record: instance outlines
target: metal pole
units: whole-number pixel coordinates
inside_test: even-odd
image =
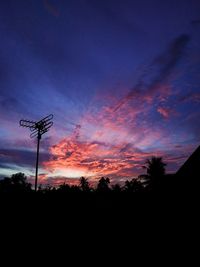
[[[33,121],[24,120],[20,120],[20,126],[24,127],[29,128],[31,132],[30,136],[31,138],[35,138],[37,135],[37,148],[36,163],[35,182],[35,191],[37,191],[38,175],[39,154],[39,148],[40,144],[41,136],[48,131],[53,124],[53,123],[51,120],[53,119],[53,115],[51,113],[50,115],[37,122]]]
[[[37,191],[37,187],[38,177],[38,170],[39,156],[39,149],[40,141],[41,137],[40,130],[38,130],[37,143],[37,150],[36,163],[36,167],[35,182],[35,191]]]

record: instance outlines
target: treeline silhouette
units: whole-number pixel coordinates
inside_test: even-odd
[[[88,194],[92,195],[97,194],[123,194],[151,192],[163,192],[168,190],[173,187],[172,180],[173,175],[166,175],[165,170],[166,165],[163,161],[161,157],[153,157],[147,160],[145,166],[143,166],[146,170],[146,174],[138,176],[138,178],[134,178],[131,180],[127,180],[122,184],[111,184],[110,179],[105,177],[100,178],[96,186],[91,186],[88,179],[84,177],[81,177],[78,185],[70,185],[66,183],[61,184],[58,188],[51,185],[48,185],[43,187],[40,185],[37,191],[38,192],[34,192],[32,185],[28,182],[27,178],[24,173],[18,173],[11,175],[11,177],[6,177],[0,181],[0,193],[36,193],[41,195],[66,194]]]
[[[187,183],[182,187],[182,182],[174,175],[166,174],[165,169],[166,165],[160,157],[153,157],[146,161],[144,168],[145,174],[139,176],[133,179],[124,181],[122,184],[113,184],[111,180],[107,177],[101,177],[93,187],[87,178],[81,177],[77,185],[72,185],[64,183],[57,187],[51,186],[40,186],[35,193],[33,185],[28,182],[28,180],[24,173],[17,173],[0,180],[0,198],[1,208],[0,212],[3,219],[11,217],[10,221],[15,223],[23,218],[25,222],[31,223],[37,219],[36,225],[42,218],[47,225],[50,222],[59,221],[68,226],[69,229],[77,228],[84,224],[88,225],[95,224],[105,227],[110,221],[110,225],[115,224],[121,220],[125,223],[125,229],[130,223],[131,218],[136,222],[144,223],[144,229],[153,216],[164,216],[164,218],[175,218],[180,212],[184,216],[190,212],[197,202],[190,197],[188,201],[188,187]],[[62,230],[58,226],[58,231]]]

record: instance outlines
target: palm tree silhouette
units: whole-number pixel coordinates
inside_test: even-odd
[[[165,169],[166,163],[164,163],[162,157],[157,157],[153,156],[152,158],[147,160],[146,162],[146,166],[143,167],[146,168],[147,172],[147,175],[148,185],[151,190],[157,189],[161,186],[162,180],[162,179],[165,175]]]
[[[103,177],[99,180],[96,191],[99,192],[106,193],[104,192],[109,192],[110,190],[109,186],[110,182],[110,179],[109,178],[105,178]]]
[[[83,177],[82,178],[81,176],[79,185],[82,191],[85,192],[89,192],[91,189],[89,184],[88,179],[87,179]]]

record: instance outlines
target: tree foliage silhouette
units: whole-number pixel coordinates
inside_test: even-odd
[[[143,190],[143,186],[139,179],[133,179],[130,181],[125,181],[124,190],[124,191],[128,193],[139,192]]]
[[[101,193],[109,192],[110,190],[109,186],[110,182],[110,180],[111,179],[107,178],[102,177],[99,181],[97,187],[97,192],[103,192]]]
[[[31,184],[27,182],[27,177],[22,173],[16,173],[11,176],[11,178],[4,178],[4,179],[0,181],[0,191],[3,192],[11,192],[15,193],[19,192],[20,193],[31,192]]]
[[[122,191],[122,189],[120,185],[118,184],[114,184],[112,187],[112,191],[115,193],[121,193]]]
[[[75,194],[76,196],[83,195],[81,192],[85,192],[90,193],[86,195],[96,195],[96,193],[115,193],[115,195],[123,195],[126,193],[134,193],[148,191],[158,190],[163,191],[163,185],[166,189],[166,182],[163,182],[166,180],[165,169],[166,164],[163,161],[161,157],[152,157],[146,161],[146,165],[144,167],[148,173],[145,175],[140,175],[137,179],[127,180],[124,185],[114,184],[110,185],[110,179],[108,178],[102,177],[98,182],[96,189],[90,186],[88,179],[84,177],[81,177],[78,185],[70,185],[65,183],[56,188],[52,185],[40,187],[37,193],[45,195],[56,194],[62,193],[62,196]],[[5,178],[2,180],[0,180],[0,192],[32,192],[31,184],[27,182],[26,176],[22,173],[16,173],[9,178]]]
[[[58,192],[65,193],[69,193],[71,188],[69,187],[71,186],[65,183],[63,184],[61,184],[57,190]]]
[[[84,192],[89,192],[91,189],[89,184],[88,179],[87,179],[83,177],[80,178],[80,184],[79,182],[80,189]]]
[[[146,166],[143,167],[145,167],[147,171],[149,187],[152,189],[158,189],[160,186],[165,175],[165,169],[166,163],[164,163],[162,157],[152,157],[152,158],[147,160],[146,162]]]

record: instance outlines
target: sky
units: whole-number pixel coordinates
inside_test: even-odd
[[[175,173],[200,143],[200,4],[199,0],[75,0],[0,0],[0,7],[0,176],[5,177],[17,172],[24,172],[30,179],[34,178],[37,139],[30,139],[30,132],[28,128],[19,127],[19,120],[24,119],[36,121],[50,114],[54,115],[52,128],[42,137],[40,155],[39,183],[56,185],[64,181],[74,183],[82,176],[87,177],[92,183],[102,176],[109,177],[112,182],[119,183],[145,173],[144,165],[147,159],[153,156],[162,157],[167,164],[167,173]]]

